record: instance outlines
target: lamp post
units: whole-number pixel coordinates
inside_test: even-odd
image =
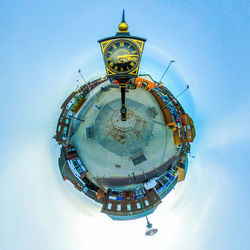
[[[71,115],[63,115],[64,117],[73,119],[78,120],[82,122],[85,122],[85,120],[80,119]]]
[[[167,72],[170,66],[173,62],[176,62],[173,60],[171,60],[168,65],[160,80],[159,83],[160,83]]]
[[[176,99],[181,95],[187,90],[189,89],[189,85],[187,85],[186,88],[187,89],[185,89],[175,97]]]
[[[150,223],[146,214],[146,213],[141,197],[140,200],[146,219],[147,222],[145,235],[148,236],[152,236],[158,232],[158,229],[152,227],[152,223]]]
[[[77,78],[77,89],[75,90],[78,90],[80,86],[79,80]]]
[[[121,121],[126,121],[127,115],[127,111],[125,103],[125,99],[126,85],[127,85],[126,81],[124,82],[120,82],[121,92],[121,107],[120,111],[121,115]]]
[[[158,232],[158,229],[152,227],[152,223],[150,223],[146,214],[146,213],[141,197],[139,198],[143,209],[144,215],[145,213],[146,220],[147,222],[145,235],[148,236],[152,236]],[[137,183],[134,173],[132,173],[133,175],[133,177],[134,179],[136,185]],[[137,186],[137,190],[139,190],[139,186]]]
[[[87,82],[83,76],[81,72],[81,69],[79,69],[78,72],[83,80],[85,84],[87,84],[89,92],[91,91],[91,90],[88,83]]]
[[[187,90],[189,89],[189,85],[187,85],[185,89],[174,98],[176,99],[180,96]],[[161,110],[165,109],[167,106],[167,105],[171,103],[174,99],[173,99],[169,101]]]
[[[85,79],[81,73],[81,70],[79,68],[78,72],[83,80],[84,80],[85,84],[87,83]]]

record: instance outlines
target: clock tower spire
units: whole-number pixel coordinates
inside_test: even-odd
[[[128,33],[128,26],[125,20],[125,12],[123,8],[122,20],[118,27],[119,31],[116,33]]]
[[[125,22],[125,10],[123,9],[122,22]]]

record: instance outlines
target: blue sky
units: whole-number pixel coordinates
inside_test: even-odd
[[[245,1],[126,1],[122,4],[116,1],[35,1],[1,1],[0,6],[0,59],[0,81],[1,85],[0,100],[1,129],[0,134],[1,147],[0,156],[0,250],[33,249],[108,249],[129,249],[132,241],[135,249],[151,249],[155,246],[159,249],[206,249],[249,249],[250,208],[248,159],[250,150],[249,110],[250,106],[249,67],[249,4]],[[57,163],[58,147],[52,139],[60,111],[59,107],[70,92],[76,89],[78,76],[77,71],[80,67],[85,77],[90,79],[105,73],[98,39],[115,34],[120,20],[123,7],[126,11],[126,18],[131,34],[147,38],[141,65],[141,72],[149,72],[156,80],[160,78],[170,59],[175,60],[164,80],[167,87],[176,95],[184,89],[186,84],[190,84],[190,91],[181,96],[179,100],[195,122],[197,137],[192,147],[192,151],[196,158],[190,160],[189,170],[186,180],[178,185],[149,218],[160,231],[154,238],[144,238],[145,219],[127,222],[115,222],[99,212],[99,208],[87,198],[61,179]]]

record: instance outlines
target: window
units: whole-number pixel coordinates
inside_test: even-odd
[[[63,115],[65,118],[67,115],[67,111],[66,109]]]
[[[112,206],[112,203],[108,203],[107,209],[111,210]]]
[[[161,181],[159,179],[158,182],[159,187],[162,187],[163,185]]]
[[[75,167],[79,165],[78,164],[77,160],[74,160],[72,161]]]
[[[59,125],[58,128],[58,132],[62,131],[61,130],[61,125]]]
[[[84,173],[81,167],[80,166],[76,166],[76,169],[79,173],[80,174]]]
[[[72,117],[74,113],[71,111],[68,112],[68,117]]]
[[[131,205],[129,204],[127,204],[127,210],[130,211],[131,211]]]
[[[128,191],[126,191],[125,194],[127,200],[130,200],[130,195]]]
[[[145,200],[145,205],[148,206],[149,206],[149,204],[148,200]]]
[[[121,197],[123,197],[123,192],[117,191],[113,191],[112,193],[116,196]]]
[[[71,148],[67,148],[67,152],[69,153],[74,152],[77,150],[73,147]]]
[[[140,87],[145,88],[148,84],[148,83],[144,81],[142,82],[142,86]]]
[[[117,211],[121,211],[121,204],[117,204]]]
[[[141,208],[141,204],[138,202],[136,203],[137,209],[140,209]]]
[[[68,123],[69,125],[69,121],[68,117],[65,121],[66,126]]]
[[[63,132],[66,133],[67,133],[68,127],[66,126],[64,126]]]

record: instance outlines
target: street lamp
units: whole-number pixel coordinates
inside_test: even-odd
[[[155,235],[158,231],[158,229],[152,227],[152,225],[148,220],[147,215],[146,217],[147,223],[145,235],[147,236],[151,236]]]
[[[146,214],[146,213],[141,197],[140,199],[142,206],[146,219],[147,222],[145,235],[147,236],[151,236],[155,235],[158,231],[158,230],[157,228],[153,228],[152,225],[152,223],[150,223]]]
[[[83,80],[84,80],[85,84],[87,83],[85,79],[81,73],[81,70],[79,68],[78,72]]]
[[[168,65],[160,80],[159,83],[160,83],[167,72],[170,66],[173,62],[176,62],[173,60],[171,60]]]
[[[189,89],[189,85],[187,85],[186,88],[173,99],[168,102],[161,110],[165,109],[166,108],[168,104],[172,103],[172,102],[175,98],[177,100],[178,97],[182,95],[185,91]]]
[[[78,72],[83,80],[87,86],[90,93],[91,90],[89,85],[81,73],[81,69],[79,69]]]
[[[176,99],[180,96],[187,90],[189,89],[189,85],[187,85],[185,89],[174,98]]]

